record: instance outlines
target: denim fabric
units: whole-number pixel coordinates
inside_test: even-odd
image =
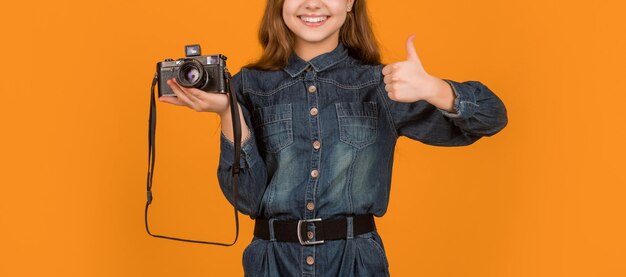
[[[398,136],[404,136],[433,146],[461,146],[471,144],[482,137],[496,134],[507,125],[507,113],[504,104],[491,90],[478,81],[458,82],[444,79],[452,88],[457,97],[454,103],[456,113],[449,113],[423,101],[404,103],[391,100],[385,92],[381,65],[365,65],[349,55],[347,50],[341,43],[333,51],[318,56],[307,62],[293,53],[283,71],[258,71],[244,68],[233,77],[233,86],[251,134],[243,142],[240,164],[242,168],[239,181],[238,205],[241,212],[254,218],[261,217],[279,220],[310,219],[318,218],[327,219],[369,213],[379,217],[385,214],[389,199],[394,150]],[[383,244],[378,232],[374,231],[343,240],[333,240],[317,245],[302,246],[298,243],[265,240],[254,237],[243,253],[243,265],[246,276],[388,276],[388,264]],[[233,202],[230,171],[233,161],[234,144],[221,134],[221,154],[217,173],[221,188],[228,201]],[[319,113],[312,113],[311,108],[317,108]],[[308,225],[309,230],[314,231],[314,226]]]

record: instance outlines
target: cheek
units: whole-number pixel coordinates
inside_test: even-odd
[[[295,14],[298,7],[298,3],[294,3],[294,1],[285,1],[283,5],[282,10],[283,17],[293,15]]]
[[[343,26],[344,25],[347,18],[347,15],[346,14],[342,14],[340,15],[336,15],[337,24],[340,26]]]
[[[327,5],[328,9],[334,13],[334,14],[338,14],[345,13],[347,10],[348,5],[346,1],[334,1],[336,2],[328,3]]]
[[[296,27],[295,24],[296,24],[290,16],[286,14],[283,14],[283,21],[287,27],[287,28],[293,32],[295,27]]]
[[[284,5],[283,6],[282,17],[283,21],[287,26],[291,30],[294,26],[294,20],[297,6],[290,5],[290,1],[285,1]]]
[[[346,20],[346,16],[344,15],[338,14],[334,14],[333,17],[332,23],[327,26],[327,29],[333,29],[331,30],[336,31],[338,30],[344,25]]]

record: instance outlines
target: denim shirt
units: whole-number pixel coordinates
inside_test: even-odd
[[[384,215],[388,205],[395,144],[400,135],[426,144],[440,146],[462,146],[471,144],[484,136],[494,135],[507,125],[507,113],[504,104],[491,90],[478,81],[458,82],[446,79],[456,96],[454,103],[455,114],[436,107],[425,101],[409,103],[396,102],[388,97],[382,75],[382,65],[366,65],[349,55],[347,49],[340,43],[333,51],[318,56],[306,62],[293,53],[285,69],[277,71],[261,71],[244,68],[232,78],[232,83],[250,132],[248,137],[243,139],[240,165],[238,205],[240,212],[254,218],[261,217],[278,220],[311,219],[319,218],[326,219],[369,213],[379,217]],[[388,276],[388,263],[380,235],[375,231],[342,240],[327,241],[323,244],[302,246],[298,243],[265,240],[255,237],[243,252],[243,265],[246,276]],[[221,189],[229,202],[234,204],[230,170],[233,163],[234,144],[222,134],[218,178]],[[313,232],[315,226],[307,226]]]

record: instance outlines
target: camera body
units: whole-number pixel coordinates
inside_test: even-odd
[[[200,45],[185,45],[186,58],[181,58],[177,60],[169,59],[157,63],[158,87],[158,96],[176,96],[167,83],[168,79],[176,78],[179,85],[188,88],[196,88],[208,92],[213,92],[224,93],[228,92],[226,78],[226,56],[220,54],[201,56]]]

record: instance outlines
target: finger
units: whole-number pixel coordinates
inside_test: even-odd
[[[172,80],[179,88],[185,95],[188,99],[194,103],[197,103],[201,101],[196,95],[192,93],[192,89],[183,87],[177,82],[176,78],[172,78]]]
[[[204,92],[203,92],[198,89],[185,89],[187,90],[182,90],[187,93],[187,95],[191,98],[193,98],[198,101],[195,102],[198,102],[203,101]]]
[[[388,85],[385,85],[385,90],[389,93],[395,92],[394,91],[394,86],[390,84],[386,84]]]
[[[387,75],[391,73],[392,73],[393,69],[393,64],[388,64],[390,65],[386,65],[382,70],[382,73],[383,75]]]
[[[410,35],[412,36],[409,36],[406,42],[407,58],[407,60],[414,61],[420,61],[415,48],[414,43],[415,35]]]
[[[167,83],[175,94],[176,94],[177,98],[188,106],[190,107],[194,104],[193,103],[185,94],[181,89],[178,84],[171,80],[168,80]]]
[[[391,74],[384,76],[384,83],[386,84],[390,84],[396,81],[398,81],[396,77],[392,74]]]
[[[384,73],[383,71],[383,75],[387,75],[392,74],[401,67],[401,62],[398,62],[390,64],[384,67],[388,69],[386,69]]]
[[[168,103],[181,106],[185,106],[186,104],[181,101],[181,100],[176,97],[170,96],[161,96],[163,97],[159,97],[159,101]]]

